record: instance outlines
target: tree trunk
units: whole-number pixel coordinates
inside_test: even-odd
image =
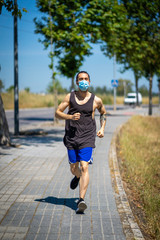
[[[75,90],[74,89],[74,77],[72,77],[71,82],[71,91]]]
[[[158,84],[159,94],[159,109],[160,107],[160,77],[158,80]]]
[[[136,73],[134,73],[135,77],[136,89],[136,106],[139,106],[139,102],[138,93],[138,81],[139,79]]]
[[[160,108],[160,89],[159,91],[159,110]]]
[[[3,102],[0,94],[0,145],[5,145],[9,146],[11,145],[9,132],[8,123],[6,118],[5,111],[3,106]]]
[[[153,77],[151,76],[150,75],[149,82],[149,113],[147,114],[152,115],[152,81]]]
[[[58,103],[57,90],[58,89],[54,88],[54,109],[55,107],[54,116],[54,123],[58,124],[59,122],[58,118],[56,116],[56,111],[58,107]]]
[[[159,109],[160,107],[160,88],[159,90]]]
[[[19,135],[19,95],[18,78],[18,23],[17,16],[14,16],[14,131],[15,135]],[[14,5],[17,9],[17,0],[14,0]]]
[[[54,116],[53,120],[54,124],[60,123],[59,122],[59,121],[57,117],[56,116],[56,111],[58,107],[58,99],[57,94],[56,83],[54,73],[54,71],[52,75],[53,83],[53,89],[54,103]]]

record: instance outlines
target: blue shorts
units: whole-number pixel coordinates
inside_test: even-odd
[[[72,164],[77,163],[75,162],[85,161],[89,163],[90,164],[94,163],[93,162],[93,156],[92,158],[93,148],[91,147],[85,147],[87,148],[79,149],[75,149],[69,150],[68,148],[68,155],[69,163]]]

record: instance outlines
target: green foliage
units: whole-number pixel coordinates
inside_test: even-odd
[[[128,18],[131,24],[130,37],[132,43],[131,47],[132,53],[132,59],[134,60],[134,64],[139,63],[139,69],[143,71],[142,73],[145,77],[149,79],[151,77],[156,73],[156,69],[159,69],[160,65],[160,61],[158,56],[159,54],[160,41],[159,32],[160,31],[159,20],[160,14],[159,9],[160,5],[159,1],[155,0],[149,1],[145,0],[141,1],[137,1],[133,0],[128,2],[126,0],[122,1],[125,7],[127,11]]]
[[[30,92],[30,88],[28,87],[27,86],[24,90],[29,93]]]
[[[36,33],[40,33],[44,38],[43,40],[39,40],[47,49],[53,42],[54,48],[51,58],[55,57],[59,58],[58,65],[58,70],[60,70],[61,74],[73,79],[76,73],[79,69],[82,64],[85,56],[89,56],[91,54],[90,50],[91,48],[88,42],[88,36],[86,33],[86,28],[84,23],[85,9],[86,6],[89,1],[83,0],[74,1],[72,0],[67,1],[63,0],[45,0],[37,0],[36,2],[39,10],[45,14],[45,16],[41,18],[41,20],[34,19],[36,26]],[[51,61],[50,67],[53,68],[53,61]]]
[[[143,96],[148,96],[149,92],[148,93],[148,89],[145,85],[141,85],[143,86],[139,87],[139,91],[142,95]]]
[[[10,87],[5,90],[9,93],[14,91],[14,86],[12,84]]]
[[[120,96],[126,96],[127,94],[128,93],[133,91],[132,89],[133,83],[129,80],[122,79],[118,79],[118,80],[117,95]]]
[[[53,107],[54,105],[53,106],[53,101],[49,101],[47,104],[47,107]]]
[[[112,105],[113,103],[113,97],[111,95],[107,95],[103,94],[104,95],[100,95],[100,97],[102,100],[103,104],[107,105],[105,104],[109,105]]]
[[[120,79],[119,80],[118,79],[119,83],[119,84],[117,88],[117,96],[123,96],[127,94],[128,92],[132,92],[133,91],[132,88],[133,84],[130,80]],[[89,86],[89,91],[95,93],[93,94],[107,95],[105,96],[110,95],[114,94],[113,93],[113,88],[109,89],[105,86],[101,87],[98,86],[94,88],[92,85],[90,88]],[[107,104],[110,104],[111,102],[111,101],[107,99]],[[124,84],[125,82],[125,86],[124,88]],[[124,95],[124,91],[126,91],[125,93]],[[105,100],[106,102],[106,99]]]
[[[60,94],[67,93],[67,89],[63,88],[60,82],[61,81],[55,80],[55,87],[59,95]],[[53,94],[54,90],[53,82],[50,82],[47,88],[47,93]]]
[[[100,87],[98,86],[94,88],[95,87],[91,86],[89,87],[89,91],[95,94],[109,95],[113,94],[113,90],[112,89],[108,89],[106,86]]]
[[[5,7],[7,11],[12,13],[12,16],[18,16],[20,19],[22,16],[22,11],[25,12],[26,12],[28,11],[24,8],[23,7],[21,11],[18,7],[18,5],[14,4],[14,1],[12,0],[0,0],[0,15],[2,11],[2,7]]]
[[[118,1],[102,0],[79,0],[75,1],[71,0],[36,0],[38,9],[45,15],[39,20],[35,19],[36,29],[35,33],[40,33],[44,38],[40,40],[46,48],[53,44],[53,50],[50,55],[51,61],[50,67],[53,71],[53,58],[58,57],[58,70],[64,75],[72,79],[72,86],[73,84],[73,79],[83,62],[85,57],[91,55],[91,48],[89,44],[100,42],[103,53],[111,58],[116,54],[116,61],[124,66],[123,71],[130,69],[134,71],[136,91],[138,91],[138,80],[143,76],[150,80],[150,88],[149,95],[151,101],[152,83],[153,74],[159,74],[160,64],[160,26],[159,22],[160,16],[160,2],[156,0],[151,1],[145,0],[138,1],[134,0],[127,1],[127,0]],[[124,91],[123,86],[120,84],[116,92],[121,96]],[[131,86],[128,86],[128,91],[131,91]]]
[[[83,57],[79,56],[76,58],[77,57],[73,55],[71,51],[70,53],[66,54],[63,56],[59,58],[59,62],[58,62],[59,64],[57,68],[63,75],[68,77],[69,78],[74,78],[75,75],[78,71],[81,65],[82,65]]]
[[[160,2],[156,0],[149,1],[145,0],[140,1],[134,0],[126,1],[128,0],[117,1],[101,0],[99,1],[93,0],[88,10],[88,13],[93,15],[95,20],[92,19],[99,30],[100,34],[96,34],[95,41],[97,37],[104,42],[103,43],[101,48],[105,55],[112,57],[116,54],[116,59],[119,63],[124,64],[124,70],[131,68],[134,72],[136,84],[136,91],[138,91],[138,80],[141,76],[145,76],[150,82],[149,91],[149,114],[151,114],[152,96],[152,80],[154,75],[159,72],[160,66],[160,57],[159,59],[160,51],[160,26],[159,22],[160,16]]]

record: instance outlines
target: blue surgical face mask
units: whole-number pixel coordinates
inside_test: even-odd
[[[87,91],[87,90],[89,87],[89,82],[85,80],[81,80],[83,81],[79,81],[79,87],[81,91]]]

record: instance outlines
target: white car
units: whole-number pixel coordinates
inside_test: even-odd
[[[128,93],[126,98],[124,100],[124,104],[125,104],[128,105],[126,104],[131,105],[135,105],[137,102],[136,93]],[[142,104],[142,96],[139,92],[138,94],[138,98],[139,104]]]

